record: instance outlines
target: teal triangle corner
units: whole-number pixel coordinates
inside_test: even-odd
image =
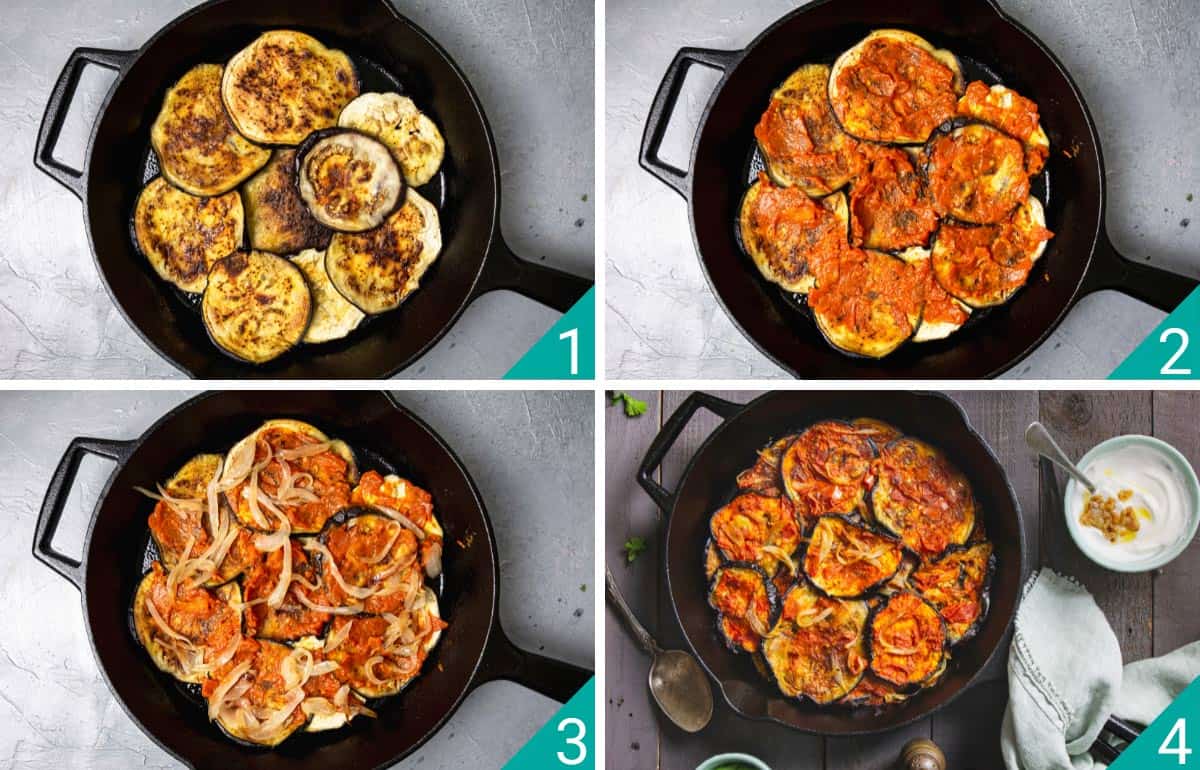
[[[557,711],[555,715],[503,766],[503,770],[544,770],[548,768],[561,768],[571,770],[595,770],[594,716],[595,710],[595,678],[593,677]]]
[[[1200,766],[1200,747],[1195,743],[1200,735],[1200,678],[1196,678],[1135,740],[1129,744],[1115,761],[1109,766],[1110,770],[1194,770]]]
[[[504,374],[504,379],[541,379],[586,380],[595,379],[595,288],[591,287],[546,333]]]
[[[1200,379],[1200,287],[1190,293],[1118,366],[1110,375],[1109,379],[1121,380],[1140,379],[1167,380],[1191,380]]]

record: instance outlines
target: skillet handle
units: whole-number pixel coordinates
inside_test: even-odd
[[[663,512],[671,510],[674,504],[674,495],[653,479],[653,474],[660,464],[694,414],[702,407],[724,419],[728,419],[738,413],[744,406],[703,392],[694,392],[674,411],[648,449],[638,471],[638,482]]]
[[[733,51],[686,47],[678,51],[660,84],[648,115],[642,139],[639,159],[641,167],[686,198],[689,192],[691,183],[691,171],[680,169],[662,160],[658,154],[671,117],[674,113],[687,72],[693,64],[702,64],[725,73],[740,51]]]
[[[34,162],[39,169],[61,184],[82,200],[85,193],[84,172],[73,168],[55,159],[53,153],[85,65],[92,63],[118,72],[131,59],[135,52],[80,47],[71,53],[54,87],[44,113],[36,143]]]
[[[52,477],[37,520],[32,555],[82,591],[83,575],[83,565],[81,561],[68,556],[54,548],[53,541],[62,514],[81,462],[85,455],[90,454],[120,462],[124,461],[132,449],[134,442],[81,437],[73,439],[60,461]]]
[[[594,285],[594,281],[554,268],[540,265],[515,255],[499,234],[494,241],[486,259],[482,274],[471,299],[491,291],[502,289],[515,291],[563,313],[568,310]]]
[[[1093,266],[1085,280],[1081,295],[1107,289],[1116,290],[1149,304],[1165,312],[1172,312],[1200,283],[1197,279],[1131,260],[1117,252],[1106,233],[1102,233],[1097,241],[1093,261]]]
[[[472,687],[491,681],[502,679],[513,681],[561,703],[565,703],[594,676],[594,671],[562,661],[522,650],[511,642],[497,622],[493,631]]]

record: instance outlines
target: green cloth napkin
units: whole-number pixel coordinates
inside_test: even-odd
[[[1002,727],[1001,752],[1008,770],[1088,770],[1106,767],[1087,753],[1111,712],[1130,722],[1149,724],[1200,672],[1200,642],[1192,642],[1167,655],[1123,665],[1116,636],[1091,595],[1074,580],[1043,568],[1028,579],[1017,615],[1008,666],[1009,700]]]

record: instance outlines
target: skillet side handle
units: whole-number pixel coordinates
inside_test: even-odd
[[[562,313],[570,309],[594,284],[592,280],[554,268],[540,265],[516,256],[501,237],[497,236],[487,257],[482,274],[474,292],[472,299],[489,292],[502,289],[512,290]]]
[[[497,622],[472,687],[499,679],[513,681],[561,703],[565,703],[595,675],[592,670],[520,649],[511,642]]]
[[[638,470],[638,482],[663,512],[671,511],[674,504],[674,493],[669,491],[653,479],[653,474],[660,464],[696,411],[703,407],[725,420],[737,414],[744,406],[703,392],[694,392],[675,410],[651,444]]]
[[[82,201],[85,193],[84,172],[73,168],[55,159],[53,154],[85,65],[92,64],[119,72],[136,52],[80,47],[72,52],[58,78],[46,107],[38,133],[34,159],[35,166],[68,189]]]
[[[120,462],[126,458],[135,442],[79,437],[71,442],[60,461],[52,477],[39,513],[33,545],[33,556],[82,591],[83,577],[83,565],[81,561],[68,556],[54,548],[53,541],[67,500],[83,457],[89,454]]]
[[[1174,310],[1200,283],[1197,279],[1131,260],[1117,252],[1106,233],[1102,233],[1096,244],[1093,267],[1084,283],[1082,294],[1108,289],[1115,290],[1142,301],[1168,313]]]
[[[642,138],[639,159],[641,167],[686,198],[689,192],[691,183],[691,171],[680,169],[662,160],[659,156],[662,142],[671,117],[674,113],[687,72],[693,64],[702,64],[725,73],[732,61],[742,52],[689,47],[679,49],[661,82],[648,115]]]

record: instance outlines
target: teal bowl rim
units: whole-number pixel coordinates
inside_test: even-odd
[[[1079,524],[1068,510],[1069,503],[1080,484],[1070,477],[1063,496],[1063,516],[1072,540],[1084,555],[1097,564],[1112,571],[1127,573],[1139,573],[1161,568],[1179,556],[1192,542],[1200,525],[1200,480],[1189,460],[1174,446],[1158,438],[1141,434],[1125,434],[1107,439],[1094,446],[1075,464],[1081,469],[1098,456],[1126,445],[1137,444],[1153,447],[1163,453],[1181,471],[1188,489],[1191,506],[1187,535],[1162,554],[1132,563],[1110,563],[1084,545]]]
[[[749,765],[757,770],[771,770],[767,764],[761,760],[753,756],[742,753],[724,753],[710,757],[697,766],[696,770],[712,770],[718,763],[725,762],[741,762]]]

